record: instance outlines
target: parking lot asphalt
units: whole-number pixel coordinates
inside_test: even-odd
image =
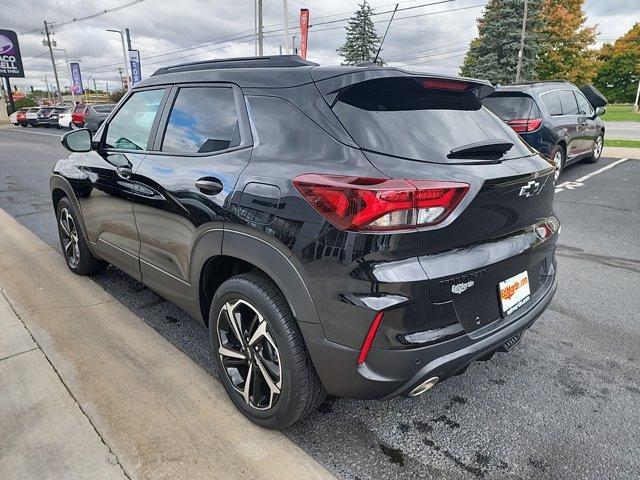
[[[474,478],[499,479],[532,478],[628,479],[640,477],[640,312],[640,160],[627,160],[604,170],[620,159],[603,158],[596,164],[578,164],[567,168],[558,182],[555,210],[562,223],[558,252],[559,289],[551,305],[513,352],[496,354],[490,361],[473,364],[465,374],[448,380],[421,397],[368,402],[330,398],[313,415],[284,432],[337,476],[350,479],[409,478],[461,479]],[[0,207],[59,251],[55,221],[49,196],[48,181],[53,162],[66,154],[54,131],[5,128],[0,129]],[[205,328],[138,282],[113,268],[93,278],[103,287],[208,371],[214,371],[208,357]]]

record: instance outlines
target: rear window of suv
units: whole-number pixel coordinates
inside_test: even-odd
[[[334,112],[361,148],[379,153],[417,160],[442,163],[458,161],[446,158],[452,149],[483,141],[494,140],[508,141],[515,145],[502,157],[508,159],[532,155],[530,151],[513,130],[483,106],[474,93],[426,88],[419,78],[393,78],[365,81],[348,88],[340,94],[333,108]]]
[[[517,119],[523,119],[540,118],[540,111],[532,97],[526,94],[514,93],[497,93],[482,99],[483,105],[488,108],[502,119],[506,121]]]

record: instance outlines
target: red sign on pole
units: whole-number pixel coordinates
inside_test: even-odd
[[[308,39],[309,17],[309,9],[300,9],[300,19],[301,39],[300,56],[306,60],[307,52]]]

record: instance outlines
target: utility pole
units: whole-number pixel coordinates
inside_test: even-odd
[[[258,42],[257,38],[258,32],[258,28],[257,23],[258,25],[257,4],[257,0],[254,0],[254,56],[258,56]]]
[[[57,88],[60,100],[60,103],[62,103],[61,90],[55,61],[51,42],[50,38],[49,27],[45,19],[44,23],[44,27],[46,36],[46,40],[49,51],[52,64]]]
[[[263,0],[257,0],[258,4],[258,56],[263,56],[263,4]]]
[[[51,98],[50,93],[48,79],[46,73],[45,76],[45,81],[47,92],[47,98],[49,99]]]
[[[526,29],[527,18],[528,8],[528,0],[524,0],[524,8],[522,26],[520,44],[517,62],[516,77],[515,81],[516,83],[520,82],[523,58],[523,52],[525,43]]]
[[[287,0],[283,0],[284,19],[285,39],[285,54],[291,54],[290,45],[291,40],[289,34],[289,27],[288,8],[288,4]]]
[[[636,113],[639,112],[639,108],[640,90],[640,81],[639,79],[638,86],[635,101],[634,106],[634,110]]]

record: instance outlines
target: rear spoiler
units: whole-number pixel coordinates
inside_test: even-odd
[[[436,85],[439,83],[458,83],[468,85],[464,91],[472,91],[480,99],[484,98],[495,91],[493,85],[488,81],[464,77],[460,77],[433,75],[424,73],[410,72],[399,69],[374,67],[359,69],[344,74],[322,78],[318,75],[313,74],[317,72],[313,67],[310,72],[318,88],[323,95],[329,105],[333,106],[339,93],[344,89],[359,83],[371,80],[387,78],[408,78],[425,79],[432,82]]]

